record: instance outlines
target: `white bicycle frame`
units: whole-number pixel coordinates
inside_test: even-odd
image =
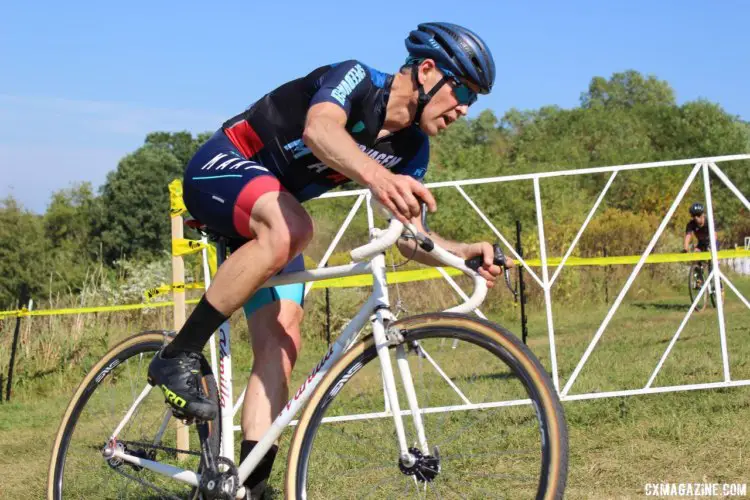
[[[396,344],[396,360],[409,408],[407,414],[411,414],[422,454],[430,454],[418,402],[404,348],[398,333],[388,331],[387,324],[395,319],[391,313],[386,280],[386,268],[384,250],[396,243],[404,230],[404,224],[392,218],[387,230],[371,229],[371,242],[350,252],[353,264],[284,274],[270,279],[262,288],[333,278],[373,273],[373,289],[371,295],[281,411],[263,437],[239,466],[238,473],[240,484],[245,481],[294,417],[306,404],[310,396],[327,372],[357,340],[363,327],[370,321],[381,367],[387,407],[391,410],[398,439],[400,459],[408,466],[414,465],[414,458],[408,450],[403,419],[396,390],[396,382],[388,347]],[[219,394],[223,429],[220,455],[233,460],[234,448],[233,416],[242,404],[243,397],[232,407],[232,376],[229,325],[228,320],[219,329]],[[474,279],[474,292],[464,303],[446,310],[446,312],[468,313],[481,305],[487,293],[486,282],[478,273],[468,268],[462,259],[450,253],[435,243],[430,254],[442,263],[458,269]],[[134,456],[116,447],[107,455],[176,479],[194,486],[200,484],[200,475],[192,471]],[[115,443],[119,434],[153,386],[147,384],[110,437],[110,443]],[[167,412],[155,439],[156,444],[160,441],[171,417],[171,412]],[[244,498],[244,487],[240,487],[236,498]],[[416,228],[409,224],[408,230],[416,234]],[[216,359],[212,341],[211,357]]]

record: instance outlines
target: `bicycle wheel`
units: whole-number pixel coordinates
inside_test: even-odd
[[[703,268],[697,264],[692,264],[689,269],[689,292],[691,304],[695,301],[695,299],[704,283]],[[702,311],[706,308],[708,291],[708,289],[703,295],[696,306],[696,311]]]
[[[567,474],[567,429],[562,408],[548,376],[536,358],[515,336],[497,325],[458,314],[441,313],[416,316],[394,324],[404,336],[404,346],[409,348],[407,357],[419,403],[431,456],[422,458],[423,475],[399,468],[399,450],[392,417],[384,412],[384,391],[374,341],[370,338],[355,346],[334,365],[313,394],[300,419],[290,446],[286,479],[286,494],[291,498],[468,498],[562,498]],[[416,434],[401,383],[397,383],[409,445],[416,442]],[[390,352],[395,357],[395,345]]]
[[[197,490],[187,484],[119,460],[105,460],[102,452],[110,437],[144,389],[150,388],[147,382],[147,369],[152,358],[170,338],[171,332],[145,332],[127,339],[110,350],[88,373],[76,391],[64,414],[53,448],[48,477],[48,499],[75,498],[197,498]],[[117,444],[133,455],[195,471],[199,469],[200,458],[196,450],[200,450],[196,429],[190,428],[190,454],[176,454],[176,422],[159,389],[155,388],[142,400],[117,436]],[[217,456],[220,443],[220,417],[210,423],[209,445]],[[204,366],[204,389],[211,398],[218,398],[215,382],[209,368]]]
[[[712,277],[709,281],[707,288],[707,293],[709,297],[712,308],[717,308],[716,299],[716,292],[713,279]],[[709,276],[712,270],[712,265],[709,260],[708,266]],[[723,294],[723,286],[721,286],[722,290]],[[721,285],[721,281],[720,284]]]

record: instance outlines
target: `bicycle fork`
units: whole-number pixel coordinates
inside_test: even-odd
[[[384,266],[384,257],[380,255],[373,259],[374,285],[376,295],[380,296],[382,301],[376,309],[372,322],[373,336],[382,371],[382,375],[387,403],[393,415],[399,446],[399,456],[400,464],[408,469],[415,466],[420,456],[425,457],[430,455],[421,414],[418,403],[404,345],[404,340],[398,332],[386,332],[386,325],[395,320],[387,307],[388,301],[387,289],[385,285]],[[398,398],[395,377],[389,351],[390,345],[396,345],[396,362],[406,396],[420,448],[416,454],[408,447],[403,420],[403,415]],[[376,271],[382,269],[382,274]]]

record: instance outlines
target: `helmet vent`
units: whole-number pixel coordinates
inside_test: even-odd
[[[471,60],[472,64],[479,73],[484,74],[484,72],[481,67],[480,63],[477,57],[475,56],[471,58]]]

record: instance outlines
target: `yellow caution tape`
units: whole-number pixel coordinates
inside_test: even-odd
[[[181,238],[172,240],[172,256],[178,256],[187,255],[198,252],[207,247],[211,249],[211,245],[207,243],[195,240]]]
[[[179,179],[175,179],[169,184],[170,202],[170,216],[173,217],[179,216],[187,211],[182,197],[183,193],[182,183]]]
[[[98,306],[78,308],[71,308],[48,310],[41,310],[29,311],[25,309],[0,312],[0,319],[10,317],[67,315],[74,314],[82,314],[104,312],[127,311],[131,310],[148,309],[162,307],[173,306],[174,302],[170,301],[168,302],[147,303],[109,306]],[[196,304],[199,299],[185,300],[185,304]]]
[[[601,266],[631,264],[636,264],[642,257],[641,256],[626,256],[590,258],[569,257],[564,266]],[[393,272],[387,273],[387,282],[391,284],[435,279],[441,276],[437,269],[430,268],[417,270]],[[339,288],[372,286],[372,275],[361,275],[323,280],[314,283],[312,288]],[[694,253],[657,254],[647,256],[646,263],[666,263],[700,261],[706,261],[711,259],[711,252],[696,252]],[[717,252],[717,258],[722,259],[745,257],[750,257],[750,250],[726,250]],[[525,262],[531,267],[541,267],[541,259],[530,259]],[[454,276],[464,274],[460,271],[453,268],[444,268],[448,275]],[[557,266],[562,262],[562,258],[551,258],[547,261],[549,266]]]
[[[601,266],[616,265],[637,264],[641,258],[640,254],[633,256],[619,256],[609,257],[587,258],[571,257],[566,261],[565,266]],[[711,260],[711,252],[694,252],[688,253],[652,254],[647,257],[645,263],[667,263],[701,261],[706,261]],[[750,257],[750,250],[739,249],[737,250],[725,250],[717,252],[717,256],[720,260],[732,258],[746,257]],[[541,260],[537,259],[530,259],[525,262],[532,267],[541,267]],[[557,266],[562,262],[562,258],[551,258],[547,260],[548,265]]]
[[[313,289],[324,288],[338,288],[359,287],[372,286],[373,282],[373,278],[371,274],[360,275],[338,278],[333,278],[315,282],[312,286]],[[393,284],[434,279],[442,276],[436,268],[433,268],[404,271],[390,272],[386,274],[387,284]],[[451,276],[462,275],[463,272],[454,268],[444,268],[447,274]]]
[[[217,258],[215,245],[197,240],[183,239],[172,239],[172,256],[181,256],[188,255],[199,252],[204,248],[206,248],[208,255],[208,262],[211,275],[215,275],[217,268]]]
[[[162,302],[112,306],[104,306],[50,310],[43,310],[29,311],[25,309],[0,312],[0,319],[21,316],[46,316],[55,315],[121,311],[170,306],[175,303],[171,302]],[[335,288],[372,286],[372,275],[359,275],[347,277],[322,280],[314,283],[313,288]],[[434,268],[387,273],[387,281],[391,284],[440,278],[440,273]],[[569,258],[565,265],[576,266],[636,264],[642,256],[622,256],[620,257],[586,258]],[[648,256],[646,263],[659,263],[700,261],[710,260],[711,256],[710,252],[698,253],[659,254]],[[750,257],[750,250],[723,250],[716,255],[720,259]],[[447,274],[453,276],[462,274],[461,271],[451,268],[445,268]],[[562,259],[558,258],[547,259],[549,265],[558,265]],[[541,266],[539,259],[525,261],[531,266]],[[198,303],[197,299],[185,301],[189,304]],[[199,284],[191,284],[185,286],[200,288]]]
[[[217,270],[217,258],[216,247],[213,245],[208,245],[207,248],[208,259],[209,269],[212,276],[216,274]]]
[[[174,290],[183,292],[187,289],[204,289],[204,285],[199,283],[190,283],[186,284],[182,283],[174,283],[176,284],[168,285],[164,284],[158,287],[149,288],[143,292],[147,302],[161,295],[167,294]]]

